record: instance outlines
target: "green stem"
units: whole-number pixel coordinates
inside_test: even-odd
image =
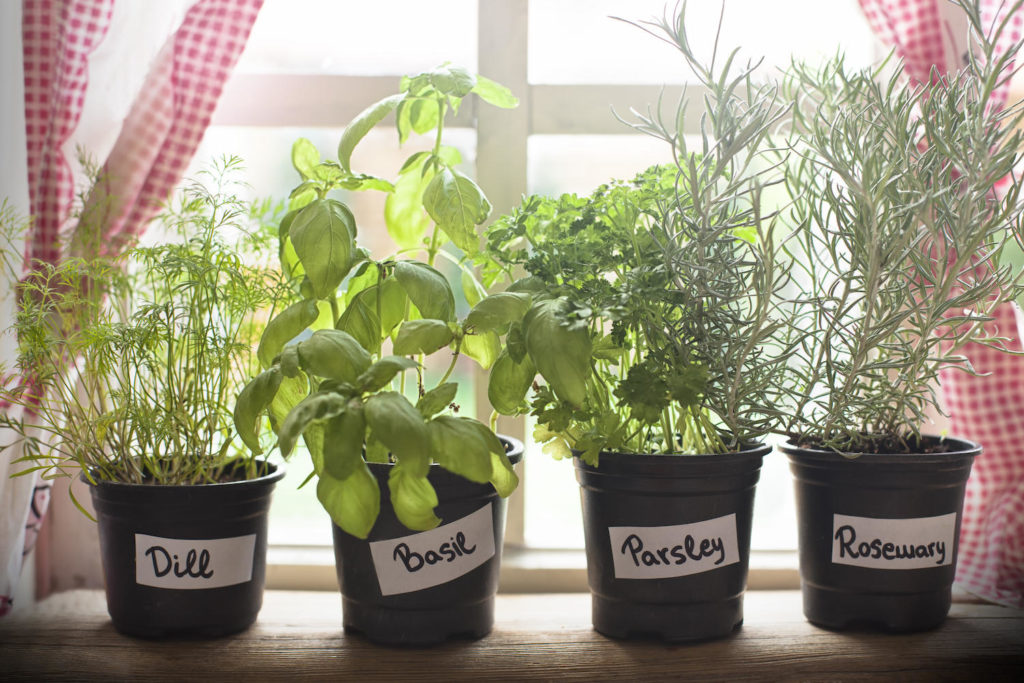
[[[451,375],[456,365],[457,360],[459,356],[462,343],[462,339],[461,337],[457,339],[455,349],[452,355],[452,359],[446,372],[436,386],[439,386],[445,383]]]

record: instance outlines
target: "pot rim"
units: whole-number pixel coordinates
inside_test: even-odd
[[[633,460],[655,464],[685,461],[690,462],[707,462],[732,459],[743,457],[764,456],[771,452],[773,445],[763,442],[753,442],[740,451],[715,454],[702,453],[698,454],[650,454],[603,450],[599,452],[599,459],[608,456],[620,462],[629,462]],[[580,460],[581,451],[573,449],[573,460],[589,467],[586,463]]]
[[[505,454],[513,465],[517,464],[523,458],[525,451],[525,447],[522,441],[510,436],[502,434],[496,434],[498,439],[509,444]],[[370,467],[384,467],[389,468],[393,467],[396,463],[390,462],[373,462],[367,461],[366,464]],[[435,461],[430,464],[430,471],[448,471]]]
[[[945,442],[951,445],[951,450],[932,453],[880,453],[842,452],[817,448],[804,447],[793,445],[794,436],[778,444],[778,449],[792,459],[893,464],[934,463],[947,462],[964,458],[975,458],[984,451],[979,443],[958,437],[923,434],[921,438],[934,442]]]
[[[79,473],[78,478],[92,489],[106,488],[110,490],[118,489],[126,491],[136,489],[149,491],[174,489],[179,490],[230,490],[248,485],[275,483],[283,478],[286,472],[286,466],[282,463],[273,463],[266,459],[261,458],[256,461],[274,469],[263,475],[255,478],[224,482],[193,484],[147,484],[131,482],[112,481],[103,479],[96,479],[95,483],[85,476],[85,472]]]

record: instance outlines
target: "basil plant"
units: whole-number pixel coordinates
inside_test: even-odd
[[[291,210],[279,224],[281,267],[297,285],[297,300],[267,323],[257,351],[263,370],[239,394],[234,414],[237,430],[251,450],[261,452],[258,426],[268,415],[283,456],[290,456],[301,436],[312,458],[319,499],[337,526],[362,539],[368,535],[380,511],[380,490],[366,462],[393,463],[387,484],[397,518],[411,530],[427,530],[441,523],[433,512],[439,500],[427,476],[433,463],[474,482],[489,483],[504,497],[519,484],[501,442],[488,425],[459,414],[454,402],[459,385],[450,378],[460,356],[467,356],[487,370],[503,351],[500,337],[510,320],[521,317],[531,302],[528,294],[486,295],[465,259],[479,251],[478,227],[492,210],[481,188],[457,169],[458,151],[441,143],[445,116],[472,93],[491,104],[507,108],[518,104],[506,87],[447,64],[431,72],[401,79],[401,92],[369,106],[348,125],[340,141],[337,161],[323,160],[311,142],[300,138],[293,146],[292,163],[303,179],[291,196]],[[434,148],[410,155],[394,181],[352,172],[352,152],[365,135],[393,112],[401,145],[412,134],[434,133]],[[379,260],[357,245],[357,223],[348,206],[327,194],[339,189],[386,191],[385,225],[400,251]],[[457,318],[454,289],[437,265],[443,258],[461,274],[461,287],[471,308],[463,319]],[[425,359],[435,354],[447,360],[446,371],[427,372]]]

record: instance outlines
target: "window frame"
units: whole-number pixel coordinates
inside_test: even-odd
[[[528,139],[533,135],[637,135],[613,116],[610,111],[626,112],[641,102],[678,102],[683,94],[683,86],[611,84],[533,84],[528,77],[529,0],[478,1],[477,71],[510,88],[519,99],[519,107],[510,110],[478,105],[476,98],[468,98],[449,126],[475,128],[477,139],[475,178],[487,192],[496,216],[509,212],[528,191]],[[310,74],[236,73],[227,83],[210,125],[235,126],[343,127],[367,105],[392,94],[400,74],[365,76]],[[501,590],[515,592],[587,591],[585,552],[581,549],[557,550],[526,547],[524,485],[509,498]],[[328,547],[277,546],[269,548],[267,586],[273,588],[334,590],[336,586],[333,551]],[[794,588],[798,586],[796,551],[752,551],[749,587],[767,589]],[[686,117],[686,134],[698,134],[704,88],[690,84],[685,90],[694,114]],[[477,414],[490,414],[484,372],[474,374]],[[527,441],[525,419],[499,418],[500,432]],[[529,463],[525,459],[519,466],[522,480]]]

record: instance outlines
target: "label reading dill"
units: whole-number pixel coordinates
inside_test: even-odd
[[[137,584],[161,588],[186,590],[216,588],[249,582],[252,578],[256,538],[255,534],[229,538],[192,540],[164,538],[135,533],[136,577]]]

